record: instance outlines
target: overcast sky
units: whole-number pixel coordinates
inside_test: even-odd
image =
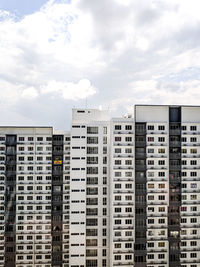
[[[132,113],[134,104],[200,104],[200,0],[194,0],[71,0],[33,0],[0,0],[0,125],[51,125],[58,129],[69,129],[71,118],[71,111],[72,107],[85,108],[98,108],[109,109],[112,116],[120,116],[126,113]]]

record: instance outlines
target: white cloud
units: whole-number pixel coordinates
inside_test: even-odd
[[[157,0],[150,1],[144,0],[139,1],[121,0],[87,0],[59,1],[51,0],[38,11],[17,20],[14,15],[6,11],[0,11],[0,99],[6,104],[16,108],[25,107],[27,103],[40,103],[41,107],[49,107],[52,99],[67,102],[71,108],[75,102],[80,105],[85,97],[91,97],[93,106],[112,106],[113,109],[131,111],[133,103],[173,103],[178,100],[180,103],[197,104],[199,97],[199,73],[200,65],[199,32],[200,26],[199,1],[195,0],[188,1],[170,0],[165,1]]]
[[[41,87],[41,93],[45,94],[52,93],[56,96],[60,96],[64,98],[64,99],[71,100],[84,99],[95,94],[97,91],[97,89],[91,85],[90,81],[86,79],[83,79],[78,82],[79,83],[75,83],[67,82],[67,83],[55,81],[49,81],[47,85]]]
[[[124,110],[129,113],[133,113],[133,104],[164,104],[171,105],[169,104],[182,105],[199,105],[200,93],[200,80],[193,80],[182,82],[184,81],[178,82],[179,81],[173,82],[164,82],[157,80],[148,80],[146,81],[139,81],[130,83],[130,88],[128,92],[129,97],[117,98],[113,100],[111,106],[113,111],[119,110],[123,102],[124,105]]]
[[[35,88],[31,87],[30,87],[28,88],[27,88],[22,91],[22,97],[26,98],[31,99],[35,98],[39,95],[37,90]]]

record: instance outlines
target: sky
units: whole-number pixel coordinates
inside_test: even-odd
[[[118,117],[128,113],[132,114],[134,104],[179,104],[200,105],[200,0],[194,0],[100,0],[0,0],[0,125],[42,125],[53,126],[57,129],[68,130],[70,126],[72,108],[100,108],[109,110],[112,117]]]

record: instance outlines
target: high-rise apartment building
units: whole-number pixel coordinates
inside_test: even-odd
[[[69,192],[70,186],[70,137],[69,133],[57,133],[53,134],[53,129],[49,127],[0,127],[0,217],[0,266],[21,267],[30,267],[68,266],[69,256]]]
[[[200,107],[186,106],[136,105],[134,116],[110,119],[109,112],[91,109],[73,109],[71,128],[70,132],[55,131],[50,127],[0,127],[0,266],[13,267],[122,267],[200,267]]]

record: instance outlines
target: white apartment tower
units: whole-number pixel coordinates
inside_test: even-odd
[[[110,203],[109,186],[110,180],[109,166],[110,130],[110,121],[107,111],[91,110],[86,110],[74,109],[72,116],[71,139],[71,162],[70,170],[71,174],[70,195],[70,267],[100,266],[104,267],[109,266],[109,247],[110,231],[109,226],[110,222],[109,209]]]
[[[54,131],[52,127],[0,127],[0,267],[119,267],[200,267],[200,106],[136,105],[134,115],[111,119],[108,112],[95,109],[73,109],[71,128],[70,132]]]

